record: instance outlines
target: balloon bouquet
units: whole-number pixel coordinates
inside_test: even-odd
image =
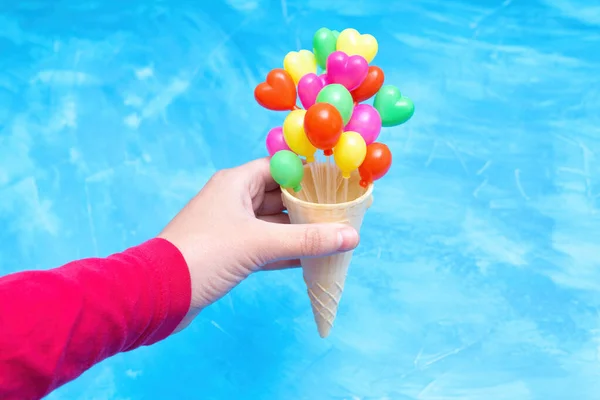
[[[260,105],[271,110],[288,112],[282,126],[271,129],[267,135],[266,146],[271,157],[270,166],[272,177],[282,188],[283,198],[292,223],[333,222],[346,222],[359,229],[366,210],[371,203],[372,183],[385,175],[391,167],[392,157],[390,150],[385,144],[376,141],[382,128],[403,124],[411,118],[414,112],[414,105],[408,97],[403,96],[398,88],[392,85],[384,85],[384,74],[381,68],[371,64],[378,51],[378,42],[372,35],[360,34],[356,29],[346,29],[340,32],[321,27],[313,36],[313,52],[306,50],[288,52],[284,59],[283,67],[271,70],[264,81],[255,88],[254,95]],[[303,271],[319,332],[323,338],[328,335],[335,317],[351,254],[340,255],[302,260]],[[375,96],[372,106],[363,102]],[[297,96],[303,108],[297,106]],[[319,75],[317,67],[323,69]]]
[[[273,178],[283,187],[300,191],[304,170],[299,156],[304,157],[308,163],[314,163],[316,150],[322,150],[328,160],[332,156],[343,178],[347,179],[352,171],[358,169],[363,187],[384,176],[390,168],[392,159],[391,152],[385,144],[376,142],[382,127],[391,127],[408,121],[414,113],[414,105],[408,97],[403,96],[397,87],[384,84],[384,74],[381,68],[370,64],[378,52],[378,41],[371,35],[362,35],[354,29],[346,29],[340,33],[321,27],[313,37],[313,52],[306,50],[287,53],[283,63],[284,68],[270,71],[265,82],[258,85],[255,90],[255,98],[260,105],[270,110],[290,111],[281,127],[274,128],[268,133],[266,141],[267,149],[272,158],[271,162]],[[298,96],[304,109],[299,108],[295,103]],[[374,96],[373,105],[362,103]],[[317,65],[325,71],[317,76]],[[325,198],[317,202],[330,202]]]

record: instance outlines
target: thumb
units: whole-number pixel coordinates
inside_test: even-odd
[[[341,224],[281,224],[267,223],[266,229],[269,233],[265,237],[269,239],[265,246],[270,259],[272,260],[281,259],[293,259],[307,257],[315,257],[324,256],[347,251],[352,250],[359,244],[359,234],[352,226]]]

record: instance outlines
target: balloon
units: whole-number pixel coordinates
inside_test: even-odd
[[[326,65],[327,59],[331,53],[336,50],[337,35],[334,34],[335,31],[332,31],[326,28],[320,28],[313,37],[313,49],[316,60],[318,64],[321,68],[326,69]]]
[[[351,94],[355,102],[358,103],[367,100],[376,94],[382,86],[384,81],[384,74],[381,68],[374,66],[369,66],[369,70],[367,75],[363,82],[358,87],[351,91]]]
[[[323,86],[325,86],[331,83],[328,78],[327,74],[326,73],[322,73],[324,74],[319,75],[319,79],[323,82]]]
[[[364,161],[367,147],[365,141],[359,133],[351,131],[347,131],[342,133],[338,142],[333,151],[335,163],[341,171],[344,178],[349,178],[352,171],[356,170]]]
[[[315,74],[311,73],[303,76],[300,80],[298,84],[298,95],[303,106],[306,110],[310,107],[315,103],[317,96],[320,91],[325,85],[322,79]]]
[[[355,106],[350,120],[344,130],[350,131],[354,131],[360,134],[368,145],[374,142],[377,138],[379,136],[382,124],[381,118],[377,110],[370,105],[366,104],[360,104]]]
[[[267,74],[266,82],[263,82],[256,86],[254,93],[256,101],[262,106],[268,109],[278,111],[291,110],[295,107],[296,101],[296,87],[290,75],[284,69],[274,69]]]
[[[359,169],[359,173],[361,177],[360,185],[365,188],[374,181],[383,177],[390,169],[392,161],[392,155],[388,147],[382,143],[373,143],[369,145],[368,144],[365,158]]]
[[[378,44],[376,39],[372,35],[366,34],[361,35],[357,30],[349,28],[344,30],[339,34],[336,45],[336,50],[342,51],[348,55],[359,55],[365,58],[368,63],[372,62],[378,51]]]
[[[298,52],[291,51],[285,56],[283,64],[285,69],[290,75],[296,85],[303,76],[310,73],[317,73],[317,66],[315,57],[313,53],[307,50],[301,50]]]
[[[302,162],[298,156],[289,150],[281,150],[273,155],[270,161],[270,172],[274,180],[283,188],[292,188],[295,192],[299,192],[301,189],[301,184],[304,174],[304,168]]]
[[[285,140],[290,149],[298,155],[306,157],[307,161],[310,162],[314,161],[314,153],[316,152],[316,148],[311,143],[308,139],[304,130],[304,121],[307,110],[295,110],[290,112],[284,121],[283,126],[283,132]]]
[[[400,91],[397,87],[390,85],[384,85],[379,91],[375,97],[374,102],[374,106],[380,114],[382,121],[382,126],[389,127],[399,125],[409,120],[414,113],[414,104],[410,99],[401,95]]]
[[[318,94],[316,102],[319,103],[328,103],[334,106],[341,114],[344,124],[347,124],[351,116],[354,104],[349,91],[343,86],[339,84],[331,84],[324,87]]]
[[[331,53],[327,60],[327,74],[328,80],[332,83],[337,83],[345,86],[348,90],[352,90],[356,88],[361,84],[368,74],[369,68],[368,62],[362,56],[358,55],[349,56],[340,51],[336,51]]]
[[[333,105],[326,103],[317,103],[310,107],[307,112],[304,119],[304,129],[309,140],[316,148],[323,150],[326,156],[333,154],[331,149],[335,146],[339,139],[343,129],[343,120],[338,110]]]
[[[286,143],[284,138],[283,133],[282,127],[275,127],[268,132],[266,139],[266,145],[269,155],[272,156],[277,152],[283,150],[290,150],[289,146]]]

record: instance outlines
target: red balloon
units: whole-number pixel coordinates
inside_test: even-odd
[[[351,91],[351,95],[356,103],[359,103],[368,99],[375,95],[379,90],[382,86],[384,82],[384,74],[382,69],[376,66],[369,66],[368,75],[364,80],[359,87]]]
[[[367,151],[365,159],[359,168],[359,173],[361,177],[360,185],[365,188],[374,181],[383,177],[390,169],[392,161],[392,154],[388,147],[382,143],[375,142],[367,146]]]
[[[292,110],[296,105],[296,98],[297,96],[296,87],[292,78],[289,73],[282,69],[273,69],[268,74],[265,82],[263,82],[256,86],[254,93],[256,101],[262,106],[268,109],[278,111]]]
[[[328,103],[316,103],[307,110],[304,121],[304,129],[307,136],[312,145],[319,149],[324,150],[324,155],[329,156],[333,154],[332,149],[338,141],[342,133],[344,124],[340,112],[332,105]]]

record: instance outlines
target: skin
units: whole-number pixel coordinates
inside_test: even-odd
[[[261,158],[238,167],[217,172],[202,189],[175,217],[158,236],[171,242],[180,250],[188,265],[191,277],[192,293],[190,310],[175,332],[182,330],[206,307],[219,299],[254,272],[284,269],[299,266],[299,258],[323,256],[354,249],[358,245],[359,236],[354,228],[341,224],[291,224],[282,204],[280,188],[271,177],[268,158]]]

